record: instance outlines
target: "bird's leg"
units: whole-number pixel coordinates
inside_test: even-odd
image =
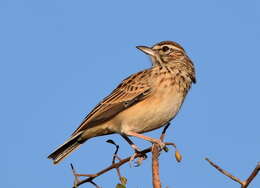
[[[128,144],[134,149],[135,153],[131,156],[129,163],[130,162],[131,165],[131,162],[135,159],[136,155],[140,154],[141,152],[141,151],[138,147],[138,146],[133,143],[128,136],[127,136],[123,134],[120,135],[128,142]],[[137,158],[139,158],[137,162],[137,166],[139,166],[143,160],[147,158],[147,156],[148,155],[144,154],[140,157]]]
[[[120,135],[128,142],[128,143],[135,151],[136,152],[140,152],[141,151],[138,147],[138,146],[133,143],[128,136],[127,136],[123,134]]]
[[[158,144],[162,150],[163,149],[165,148],[165,143],[158,139],[153,138],[140,134],[135,132],[130,131],[126,133],[126,134],[130,136],[134,136],[145,140],[148,141],[152,142],[154,144]]]

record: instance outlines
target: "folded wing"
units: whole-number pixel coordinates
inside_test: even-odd
[[[110,119],[116,115],[120,112],[130,107],[140,101],[144,99],[150,95],[152,91],[149,77],[151,76],[151,70],[148,69],[132,75],[122,81],[114,91],[108,96],[99,103],[86,117],[80,125],[74,132],[72,136],[83,130],[94,126],[104,122]]]

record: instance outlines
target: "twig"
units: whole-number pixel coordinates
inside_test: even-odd
[[[153,188],[161,188],[161,185],[159,173],[159,161],[158,157],[159,159],[160,150],[160,146],[156,144],[153,144],[152,149],[152,176]]]
[[[91,181],[105,173],[113,169],[118,168],[126,163],[130,161],[131,157],[131,156],[120,160],[119,162],[115,163],[100,171],[94,174],[76,174],[79,176],[86,176],[89,177],[78,182],[76,186],[79,186],[83,184]],[[153,147],[150,147],[143,150],[134,157],[134,159],[135,159],[142,156],[147,153],[151,152],[152,148]],[[166,142],[165,145],[174,145],[174,143],[168,142]],[[75,185],[74,188],[76,188]]]
[[[121,160],[118,155],[119,148],[119,144],[118,146],[113,140],[107,140],[106,142],[113,144],[116,148],[115,152],[114,152],[112,160],[112,164],[116,164],[115,163],[116,158],[118,161],[122,161]],[[118,177],[121,183],[124,183],[122,181],[122,177],[120,172],[120,168],[118,166],[116,169]]]
[[[97,177],[100,176],[105,173],[115,168],[118,168],[129,161],[131,157],[126,157],[128,158],[123,159],[120,161],[111,165],[104,169],[100,171],[95,174],[90,174],[86,175],[82,174],[76,174],[79,176],[87,176],[89,177],[78,182],[74,188],[76,188],[76,186],[79,186],[83,184],[91,181]],[[146,149],[141,151],[139,155],[139,152],[135,157],[135,158],[140,157],[144,154],[151,152],[151,147],[150,147]]]
[[[77,187],[77,183],[80,181],[77,175],[76,176],[76,172],[73,165],[71,164],[70,164],[74,177],[74,183],[73,181],[74,187],[78,188]]]
[[[210,159],[206,158],[204,159],[207,161],[215,168],[220,172],[228,177],[234,181],[237,182],[241,185],[241,188],[247,188],[252,181],[257,175],[260,170],[260,162],[258,162],[255,168],[252,172],[250,176],[244,181],[242,181],[238,178],[234,176],[220,167],[216,164],[211,161]]]
[[[248,179],[244,181],[244,187],[246,188],[257,175],[260,170],[260,162],[258,162],[257,165],[251,174],[248,178]]]
[[[159,161],[160,149],[159,145],[155,144],[153,144],[152,149],[152,177],[153,187],[156,188],[161,188],[161,185],[159,171]],[[163,129],[161,136],[160,135],[160,139],[163,143],[163,141],[166,135],[166,132],[170,124],[169,122]],[[176,149],[176,145],[173,143],[169,145],[173,145]],[[165,149],[165,151],[168,151],[168,149]]]
[[[115,152],[114,152],[112,160],[112,164],[116,163],[115,162],[116,157],[117,159],[117,154],[119,150],[119,145],[118,145],[112,140],[110,139],[105,142],[112,144],[116,147],[116,148]]]
[[[73,188],[76,188],[81,185],[88,182],[93,184],[93,180],[98,177],[107,172],[113,169],[116,169],[121,182],[122,184],[122,177],[119,170],[119,167],[130,161],[131,157],[132,156],[122,159],[120,159],[117,154],[118,152],[119,146],[111,140],[106,141],[116,146],[116,150],[113,157],[112,164],[104,169],[94,174],[77,174],[75,173],[76,176],[83,176],[88,177],[82,180],[78,180],[76,184],[74,184]],[[154,166],[155,164],[155,169],[153,169],[153,173],[157,174],[158,176],[156,177],[155,175],[155,180],[158,181],[159,177],[159,164],[158,160],[159,152],[160,152],[158,147],[158,153],[155,149],[155,156],[153,153],[153,159],[154,157],[153,164]],[[148,148],[147,148],[137,153],[134,157],[134,159],[141,157],[145,154],[146,154],[152,151],[153,146]],[[167,130],[169,126],[169,124],[167,124],[164,128],[162,132],[162,134],[160,138],[163,141]],[[173,146],[176,150],[177,152],[176,144],[175,144],[171,142],[165,142],[165,145],[168,146]],[[114,162],[117,158],[118,162]],[[154,187],[157,188],[159,187]]]
[[[98,186],[95,182],[91,181],[89,182],[97,188],[102,188]]]
[[[204,159],[207,161],[220,172],[230,178],[234,181],[238,182],[238,183],[242,184],[242,181],[238,178],[234,176],[217,165],[207,158]]]
[[[79,176],[82,176],[79,174],[77,174],[75,169],[73,165],[71,164],[70,163],[72,171],[75,178],[74,181],[73,185],[75,185],[73,187],[77,188],[78,187],[78,183],[80,182]],[[96,188],[100,188],[97,184],[90,179],[89,182],[90,183],[96,187]],[[88,175],[83,175],[86,176]]]

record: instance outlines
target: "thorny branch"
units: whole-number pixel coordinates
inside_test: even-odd
[[[123,165],[131,160],[131,156],[123,159],[119,158],[117,154],[120,147],[111,140],[106,141],[116,146],[116,150],[113,155],[112,164],[104,169],[94,174],[80,174],[76,173],[76,172],[72,165],[71,165],[73,173],[75,177],[74,184],[73,188],[76,188],[81,185],[85,183],[89,183],[93,184],[96,188],[101,188],[98,186],[93,181],[94,179],[109,171],[113,169],[117,169],[117,174],[121,182],[122,182],[122,176],[121,176],[119,168]],[[152,160],[153,160],[152,164],[153,174],[153,182],[155,182],[156,181],[158,185],[160,185],[159,168],[158,155],[159,157],[160,150],[155,150],[153,149],[154,145],[152,146],[147,148],[138,153],[134,156],[134,159],[141,157],[145,154],[152,152],[153,154]],[[171,142],[165,142],[165,146],[173,146],[175,149],[175,156],[177,161],[180,162],[181,160],[181,156],[175,144]],[[169,126],[169,124],[167,124],[164,128],[161,135],[160,139],[163,141],[166,134],[166,131]],[[80,176],[86,177],[88,177],[80,181],[79,179]],[[164,147],[167,148],[163,150],[168,151],[168,147]],[[162,186],[158,187],[154,186],[154,188],[159,188]],[[118,162],[114,162],[117,158]]]
[[[216,164],[211,161],[210,159],[206,158],[204,159],[207,161],[220,172],[228,177],[234,181],[239,183],[241,186],[241,188],[247,188],[252,181],[257,175],[260,170],[260,162],[258,162],[255,168],[250,175],[246,180],[242,181],[238,178],[234,176],[220,167]]]

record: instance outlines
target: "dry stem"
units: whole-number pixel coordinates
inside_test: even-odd
[[[155,144],[154,144],[152,148],[152,177],[153,187],[156,188],[161,188],[161,185],[159,173],[159,159],[160,149],[159,145]]]
[[[94,174],[77,174],[72,165],[72,170],[75,177],[74,185],[73,188],[76,188],[81,185],[88,182],[98,187],[93,181],[96,178],[109,171],[113,169],[117,169],[117,174],[121,182],[121,176],[119,168],[123,165],[131,160],[131,156],[123,159],[120,159],[117,154],[118,152],[119,146],[116,144],[111,140],[107,141],[116,146],[116,150],[113,156],[112,164],[104,169]],[[141,151],[134,156],[134,159],[141,157],[145,154],[152,152],[152,162],[153,180],[154,188],[161,188],[161,186],[159,174],[159,163],[158,159],[160,152],[159,146],[155,145],[152,146]],[[169,124],[167,124],[164,128],[161,135],[160,139],[163,141],[166,134],[166,131],[169,126]],[[176,144],[175,144],[171,142],[165,142],[166,147],[167,146],[173,146],[176,150]],[[88,177],[80,181],[78,178],[79,176],[83,176]],[[116,163],[115,161],[117,158],[118,162]]]
[[[159,145],[155,144],[153,144],[152,149],[152,177],[153,187],[156,188],[161,188],[161,185],[159,171],[159,161],[160,149]],[[160,137],[160,140],[163,141],[166,135],[166,131],[168,128],[170,124],[169,122],[164,128]],[[173,142],[173,145],[176,149],[176,146]]]
[[[252,181],[257,175],[260,170],[260,162],[258,162],[255,168],[250,175],[246,180],[242,181],[238,178],[234,176],[220,167],[216,164],[211,161],[210,159],[206,158],[204,159],[207,161],[220,172],[228,177],[234,181],[239,183],[241,186],[241,188],[247,188]]]

